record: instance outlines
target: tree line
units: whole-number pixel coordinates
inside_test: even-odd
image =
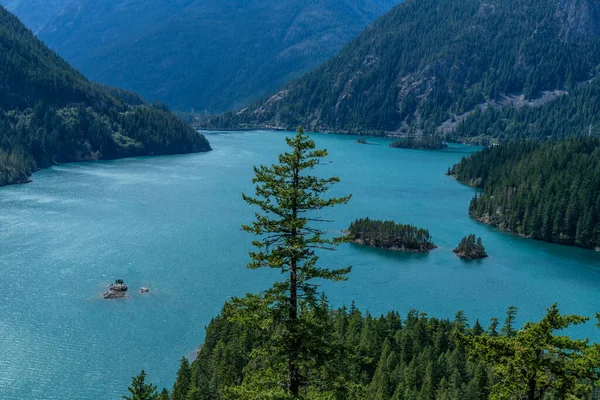
[[[483,189],[483,193],[475,194],[469,209],[472,215],[484,222],[521,235],[544,241],[592,249],[600,246],[600,139],[592,136],[554,141],[541,142],[533,141],[505,143],[485,149],[464,159],[451,170],[461,182]]]
[[[90,82],[39,41],[16,17],[0,6],[0,185],[26,182],[35,170],[64,162],[118,158],[132,156],[185,153],[211,150],[207,140],[161,105],[157,104],[148,104],[136,94]]]
[[[364,218],[356,220],[350,224],[348,231],[352,239],[361,243],[376,247],[391,249],[402,249],[418,251],[426,251],[435,248],[432,238],[428,230],[409,225],[400,224],[393,221],[372,220],[368,218]]]

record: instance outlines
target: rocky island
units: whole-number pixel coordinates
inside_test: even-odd
[[[361,144],[370,144],[367,140],[363,138],[359,138],[356,142],[356,143]]]
[[[488,257],[482,242],[481,238],[476,238],[474,234],[472,234],[467,237],[463,238],[456,249],[454,249],[454,253],[459,257],[472,260],[476,259],[480,259]]]
[[[408,137],[399,139],[391,143],[390,147],[394,148],[413,149],[417,149],[436,150],[448,147],[447,142],[437,135],[422,135],[417,137],[415,136],[408,136]]]
[[[393,221],[387,221],[373,220],[367,218],[354,221],[350,226],[346,232],[354,243],[394,251],[417,252],[426,252],[436,248],[428,231],[411,225],[398,224]]]
[[[117,279],[114,283],[109,285],[109,290],[103,294],[103,299],[119,299],[128,297],[127,293],[128,287],[122,279]]]

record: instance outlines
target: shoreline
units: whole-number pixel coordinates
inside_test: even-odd
[[[581,247],[581,246],[552,242],[535,238],[531,236],[526,235],[504,228],[496,224],[489,222],[489,216],[476,217],[472,212],[469,212],[469,216],[476,221],[487,226],[497,229],[501,232],[517,236],[524,239],[560,246],[585,250],[597,252],[600,252],[600,247],[590,248]]]
[[[128,159],[132,159],[146,157],[155,157],[168,156],[183,155],[204,153],[208,153],[214,150],[211,146],[206,150],[202,150],[187,152],[181,152],[165,154],[150,154],[134,155],[114,158],[98,159],[93,159],[93,158],[56,163],[43,167],[39,167],[31,173],[31,175],[24,181],[12,182],[4,185],[0,185],[0,189],[5,187],[12,186],[23,185],[34,182],[32,178],[35,173],[52,168],[53,167],[78,163],[87,163],[107,161],[112,161]]]
[[[438,248],[438,246],[432,244],[432,248],[414,249],[403,247],[399,247],[395,246],[391,247],[376,246],[368,243],[361,239],[354,239],[349,241],[352,243],[373,248],[390,251],[396,252],[413,253],[427,253]]]

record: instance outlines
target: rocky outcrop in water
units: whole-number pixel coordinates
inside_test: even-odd
[[[119,299],[128,297],[127,292],[129,287],[121,280],[116,280],[114,284],[109,284],[109,290],[103,294],[103,299]]]

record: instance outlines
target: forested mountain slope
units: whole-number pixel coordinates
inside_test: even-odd
[[[61,15],[39,32],[39,37],[53,49],[93,80],[136,91],[149,99],[164,102],[174,109],[218,112],[245,105],[258,99],[328,59],[374,20],[401,0],[169,0],[72,0]]]
[[[208,141],[162,106],[148,104],[136,94],[92,83],[71,67],[40,41],[12,14],[0,6],[0,185],[26,182],[33,171],[56,163],[143,155],[184,153],[211,150]]]
[[[600,139],[592,137],[583,137],[542,143],[537,141],[508,143],[486,149],[464,159],[454,167],[453,172],[460,181],[485,190],[471,201],[470,213],[481,221],[524,236],[545,241],[588,248],[600,248]]]
[[[531,100],[568,97],[596,75],[600,61],[600,3],[595,0],[542,0],[533,2],[525,0],[407,0],[376,21],[328,62],[265,99],[239,112],[231,112],[213,120],[208,124],[221,129],[263,127],[289,128],[301,124],[313,130],[360,133],[442,131],[442,127],[458,123],[470,115],[473,110],[496,110],[515,105],[514,97],[522,96],[520,104],[529,104],[520,110],[535,107],[548,102]],[[585,123],[597,123],[596,115],[593,120]]]

